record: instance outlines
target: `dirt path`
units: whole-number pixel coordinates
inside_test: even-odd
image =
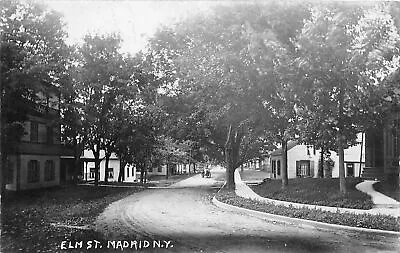
[[[169,189],[159,189],[149,190],[136,194],[110,205],[98,219],[96,225],[96,229],[106,234],[108,240],[132,240],[145,238],[149,240],[170,240],[173,247],[168,249],[151,249],[155,252],[364,252],[400,252],[399,239],[394,236],[376,236],[369,234],[356,232],[352,233],[335,230],[319,230],[309,227],[275,222],[249,216],[240,213],[220,210],[211,203],[211,199],[216,190],[211,188],[219,183],[213,180],[220,175],[223,171],[213,171],[213,179],[202,178],[198,175],[175,184]]]

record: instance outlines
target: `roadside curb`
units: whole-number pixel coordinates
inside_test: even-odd
[[[344,225],[332,224],[321,222],[290,217],[273,214],[268,213],[249,209],[228,204],[222,202],[216,199],[215,195],[212,200],[212,203],[216,206],[222,209],[230,211],[238,211],[242,213],[245,213],[254,217],[275,221],[293,225],[293,224],[298,225],[303,227],[310,226],[315,228],[326,229],[341,229],[353,231],[372,233],[384,235],[396,235],[400,236],[400,232],[390,231],[384,230],[363,228],[357,227],[346,226]]]
[[[400,217],[399,209],[395,208],[380,208],[376,206],[371,209],[356,209],[337,207],[324,206],[308,204],[301,203],[297,203],[286,201],[267,198],[261,196],[256,193],[243,181],[242,182],[240,174],[236,170],[235,174],[236,188],[235,193],[237,196],[266,203],[272,203],[278,205],[289,207],[299,208],[318,209],[324,211],[335,213],[339,212],[344,213],[362,214],[377,215],[387,215],[392,216],[396,218]]]

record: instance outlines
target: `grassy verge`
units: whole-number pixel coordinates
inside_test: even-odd
[[[110,203],[141,190],[140,188],[123,188],[80,186],[64,186],[55,188],[34,190],[23,192],[6,192],[2,197],[1,213],[2,217],[1,238],[1,252],[59,252],[66,251],[60,249],[61,242],[64,240],[72,241],[103,240],[102,235],[90,229],[79,229],[62,226],[53,226],[52,223],[76,226],[83,226],[92,224],[96,218]],[[79,250],[74,250],[74,252],[79,252]]]
[[[400,231],[400,218],[396,218],[392,216],[382,215],[358,214],[343,213],[339,212],[335,213],[307,208],[298,208],[281,206],[270,203],[265,203],[240,197],[233,192],[222,189],[215,197],[220,201],[232,205],[258,211],[295,218],[317,221],[326,223],[358,227],[394,231]]]
[[[292,202],[317,205],[347,208],[358,209],[370,209],[373,207],[373,203],[369,195],[359,191],[355,187],[355,185],[362,181],[358,178],[346,178],[346,182],[348,193],[344,195],[340,193],[339,186],[339,178],[297,178],[295,179],[289,179],[289,187],[286,191],[281,189],[281,180],[267,180],[259,185],[250,187],[259,195],[268,198]]]

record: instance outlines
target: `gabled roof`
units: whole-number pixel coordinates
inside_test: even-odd
[[[287,150],[289,150],[296,146],[298,143],[298,141],[288,141],[287,146]],[[282,148],[278,148],[280,149],[277,149],[272,152],[271,152],[270,156],[278,156],[282,155]]]

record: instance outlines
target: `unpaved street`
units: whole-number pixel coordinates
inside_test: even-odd
[[[216,207],[211,203],[211,199],[216,190],[214,186],[222,184],[214,179],[224,171],[213,170],[212,178],[202,178],[200,174],[180,182],[167,189],[152,189],[136,194],[110,205],[97,221],[97,230],[104,232],[109,240],[132,240],[144,238],[158,240],[170,240],[174,247],[167,249],[151,249],[155,252],[364,252],[400,252],[399,238],[395,236],[386,236],[357,232],[344,232],[338,229],[326,230],[317,229],[313,227],[266,220],[231,211],[225,211]]]

